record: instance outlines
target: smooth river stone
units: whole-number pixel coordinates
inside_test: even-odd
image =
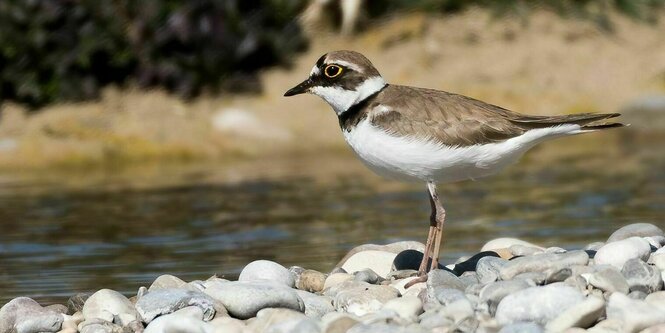
[[[661,236],[665,236],[663,230],[652,224],[648,223],[637,223],[633,224],[627,225],[617,230],[608,238],[607,243],[613,242],[633,237]]]
[[[143,332],[146,333],[163,333],[167,332],[190,333],[215,333],[215,328],[210,324],[205,322],[200,319],[177,313],[173,313],[167,315],[161,316],[150,322]]]
[[[476,268],[476,272],[478,276],[479,282],[483,284],[487,284],[495,281],[499,279],[499,275],[500,269],[506,265],[510,261],[500,258],[491,256],[487,256],[480,259],[477,263]]]
[[[139,315],[131,301],[117,291],[106,289],[101,289],[90,296],[83,305],[82,313],[86,321],[93,319],[102,319],[108,322],[112,322],[115,316],[124,315],[133,317],[134,319],[138,319]]]
[[[291,288],[295,287],[295,278],[293,273],[283,266],[275,262],[267,260],[257,260],[250,263],[244,267],[239,276],[238,281],[257,281],[266,280],[283,284]]]
[[[387,301],[382,308],[385,310],[394,311],[398,316],[411,322],[417,321],[417,316],[423,313],[423,303],[418,297],[414,296],[405,296],[403,297],[395,298]]]
[[[647,262],[651,251],[651,246],[645,239],[638,237],[631,237],[619,241],[608,243],[599,249],[595,255],[594,260],[595,265],[609,264],[621,269],[628,260],[637,258]]]
[[[300,290],[296,290],[296,292],[301,299],[303,300],[305,308],[305,315],[309,317],[316,318],[320,318],[326,314],[335,311],[333,304],[333,299],[328,296],[323,296],[311,293],[306,291]]]
[[[641,300],[636,300],[632,299],[627,296],[620,293],[614,293],[609,298],[606,310],[608,320],[616,320],[621,323],[623,332],[637,332],[651,326],[665,323],[665,311],[646,302]]]
[[[64,315],[55,311],[43,308],[35,301],[26,297],[20,297],[13,299],[0,308],[0,333],[21,333],[44,332],[56,332],[60,330],[65,319]]]
[[[480,302],[487,303],[492,314],[496,312],[497,307],[503,298],[518,291],[533,287],[536,285],[531,281],[519,279],[514,280],[504,281],[499,281],[488,284],[480,291],[479,296]]]
[[[584,301],[584,297],[581,292],[574,288],[560,283],[556,283],[550,285],[533,287],[517,291],[503,298],[499,304],[496,311],[496,319],[499,324],[504,325],[520,322],[535,322],[543,325],[555,318],[568,309]]]
[[[467,286],[462,280],[453,273],[449,271],[441,269],[436,269],[428,273],[428,277],[427,284],[428,290],[432,290],[437,287],[450,288],[461,290],[465,290]]]
[[[163,289],[182,288],[187,286],[186,282],[175,276],[167,274],[163,274],[156,278],[148,289],[148,291],[152,291],[158,289]]]
[[[582,302],[575,305],[560,314],[546,325],[547,332],[562,332],[569,328],[575,327],[586,328],[591,326],[604,314],[605,308],[605,302],[601,297],[590,296]]]
[[[543,253],[525,257],[521,257],[513,259],[500,269],[500,278],[503,280],[509,280],[521,273],[534,272],[556,271],[576,265],[586,265],[589,260],[588,254],[583,251],[579,250],[559,254],[557,253]]]
[[[630,291],[640,291],[649,294],[663,289],[663,283],[660,272],[655,266],[649,265],[639,259],[629,259],[624,265],[621,272],[626,279],[629,286]]]
[[[588,280],[589,284],[596,288],[610,293],[617,292],[628,294],[629,290],[629,286],[627,281],[624,276],[615,266],[606,265],[604,267],[599,267],[597,271],[588,275]]]
[[[399,296],[398,290],[392,287],[384,285],[373,285],[365,283],[356,282],[357,285],[348,284],[352,287],[343,289],[336,294],[334,298],[334,305],[336,310],[351,313],[360,316],[377,311],[389,300]]]
[[[182,289],[159,289],[149,292],[138,300],[135,306],[144,323],[149,323],[156,317],[172,313],[189,306],[195,306],[201,309],[203,313],[203,321],[209,321],[215,316],[216,312],[214,304],[215,302],[211,297],[201,292]]]
[[[250,332],[273,332],[278,333],[285,332],[297,332],[296,328],[300,323],[310,319],[301,312],[289,309],[279,308],[281,309],[267,308],[259,311],[254,319],[248,322],[248,328]],[[311,332],[315,332],[318,330],[314,330]]]
[[[298,278],[296,287],[301,290],[312,292],[319,292],[323,290],[325,285],[326,276],[322,273],[314,270],[305,270],[300,273]]]
[[[357,253],[348,258],[341,267],[350,274],[367,269],[371,269],[384,279],[391,271],[393,261],[397,254],[391,252],[383,251],[370,250]]]
[[[206,289],[204,292],[216,300],[220,301],[231,316],[241,319],[247,319],[255,316],[258,311],[265,308],[287,308],[302,312],[305,310],[303,301],[297,294],[295,290],[279,283],[271,283],[267,281],[244,282],[240,281],[234,281],[222,284],[214,285]]]

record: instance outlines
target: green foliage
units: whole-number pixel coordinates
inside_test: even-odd
[[[0,100],[11,99],[33,106],[38,106],[54,101],[90,99],[97,96],[101,87],[109,83],[122,84],[132,81],[142,87],[160,86],[186,97],[194,96],[206,88],[216,91],[223,86],[238,89],[254,87],[242,84],[259,68],[286,61],[287,57],[303,47],[305,42],[294,19],[305,2],[301,0],[197,0],[187,1],[165,0],[78,0],[1,0],[0,5]]]

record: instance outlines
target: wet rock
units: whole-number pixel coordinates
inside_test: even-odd
[[[85,302],[90,295],[91,294],[83,293],[79,293],[69,298],[67,302],[68,313],[73,314],[77,312],[82,311],[83,306]]]
[[[441,269],[437,269],[429,272],[428,275],[427,285],[428,289],[433,289],[431,288],[437,287],[452,288],[460,290],[465,290],[466,286],[455,274],[449,271]]]
[[[386,251],[369,250],[356,253],[347,259],[341,267],[349,273],[353,273],[367,269],[370,269],[375,272],[380,276],[384,278],[389,274],[392,268],[392,264],[397,254]]]
[[[648,327],[665,323],[665,312],[658,308],[655,308],[644,301],[631,299],[627,296],[620,293],[614,293],[609,298],[606,310],[608,320],[616,320],[621,323],[623,332],[637,332]]]
[[[640,291],[648,294],[663,289],[663,283],[660,272],[657,268],[635,258],[627,261],[623,266],[621,272],[627,281],[630,291]]]
[[[354,279],[355,281],[366,282],[372,284],[376,284],[381,282],[385,280],[385,279],[381,277],[375,272],[370,269],[363,269],[365,270],[358,271],[353,274],[354,275]]]
[[[235,281],[212,286],[206,289],[205,293],[214,299],[222,303],[230,315],[236,318],[243,319],[254,317],[259,310],[266,308],[286,308],[304,312],[304,304],[301,298],[297,295],[296,291],[280,283],[272,283],[265,280],[251,282]]]
[[[642,238],[638,237],[632,237],[610,243],[609,243],[600,248],[594,258],[595,265],[609,264],[621,269],[626,261],[636,258],[646,261],[649,257],[651,250],[651,248],[648,242]]]
[[[183,288],[188,284],[186,282],[172,275],[166,274],[160,276],[156,278],[148,289],[150,291],[158,289],[162,289]]]
[[[487,256],[478,260],[476,268],[476,272],[479,278],[479,282],[483,284],[487,284],[499,280],[500,269],[505,266],[508,262],[508,260],[496,257],[491,256]]]
[[[389,300],[384,304],[383,309],[386,310],[394,311],[398,316],[411,322],[415,322],[420,314],[423,313],[423,304],[421,300],[417,297],[413,296],[406,296]]]
[[[301,290],[312,292],[319,292],[323,290],[325,285],[326,276],[322,273],[314,270],[304,270],[299,276],[296,287]]]
[[[500,333],[540,333],[544,332],[543,327],[535,323],[531,322],[519,322],[503,326],[499,332]]]
[[[576,265],[585,265],[589,262],[589,257],[587,253],[583,251],[572,251],[560,254],[554,253],[543,253],[525,257],[521,257],[511,260],[502,267],[500,271],[500,278],[503,280],[508,280],[519,274],[529,272],[535,272],[556,271]]]
[[[589,275],[588,280],[589,284],[601,290],[606,291],[611,293],[615,292],[619,292],[625,294],[629,293],[629,287],[628,283],[625,278],[618,269],[613,266],[608,265]]]
[[[303,301],[305,308],[305,315],[309,317],[320,318],[326,314],[335,311],[332,298],[328,296],[322,296],[301,290],[296,290],[297,294]]]
[[[569,308],[560,314],[546,325],[547,332],[562,332],[569,328],[575,327],[586,328],[591,327],[600,317],[604,315],[605,309],[605,303],[602,298],[590,296],[582,302],[575,305]]]
[[[41,307],[36,301],[26,297],[19,297],[13,299],[0,308],[0,333],[7,333],[56,332],[61,329],[64,317],[61,313]]]
[[[326,279],[324,285],[324,290],[327,290],[336,286],[346,281],[351,280],[352,280],[354,276],[350,274],[346,273],[331,273]]]
[[[83,305],[82,313],[86,321],[93,319],[101,319],[109,322],[113,322],[114,317],[121,315],[128,316],[135,320],[139,318],[139,316],[133,304],[124,296],[116,291],[108,289],[101,289],[90,296]]]
[[[606,243],[614,242],[634,237],[661,236],[665,236],[665,235],[661,229],[654,225],[649,223],[635,223],[622,227],[611,234]]]
[[[379,310],[385,302],[399,296],[399,292],[393,287],[381,285],[372,285],[365,283],[337,292],[333,302],[337,311],[345,311],[360,316]]]
[[[267,280],[285,285],[292,288],[295,286],[295,279],[293,274],[285,267],[275,262],[267,260],[257,260],[250,263],[244,267],[239,276],[238,281],[256,281]]]
[[[487,303],[491,314],[495,313],[497,307],[503,298],[518,291],[536,286],[532,281],[523,280],[517,279],[519,280],[500,281],[494,282],[487,285],[480,291],[479,298],[480,302]]]
[[[214,327],[200,319],[185,315],[176,313],[161,316],[151,321],[144,330],[144,333],[162,333],[167,332],[190,333],[214,333]]]
[[[561,313],[583,301],[584,297],[581,292],[573,288],[560,283],[544,286],[532,287],[515,292],[503,298],[499,304],[496,311],[496,319],[498,323],[504,325],[526,321],[544,324],[560,315]]]
[[[203,321],[209,321],[215,316],[216,312],[214,304],[215,302],[211,297],[201,292],[197,292],[183,289],[158,289],[150,292],[145,295],[136,303],[135,307],[144,322],[149,323],[156,317],[172,313],[189,306],[195,306],[201,309],[203,313]]]
[[[520,245],[530,247],[537,248],[544,251],[544,248],[528,242],[521,240],[513,238],[498,238],[490,241],[483,245],[480,252],[487,251],[491,251],[499,249],[505,249],[509,248],[514,245]]]

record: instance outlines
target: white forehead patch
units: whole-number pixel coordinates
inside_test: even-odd
[[[320,74],[320,69],[315,65],[312,69],[310,73],[310,76],[312,76]]]

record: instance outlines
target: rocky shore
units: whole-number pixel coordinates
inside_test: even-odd
[[[107,288],[91,294],[73,295],[67,303],[44,306],[27,297],[14,298],[0,309],[0,333],[57,332],[69,333],[144,332],[241,333],[264,332],[336,333],[451,332],[665,332],[665,292],[662,287],[665,273],[665,235],[657,225],[638,223],[620,228],[605,241],[588,244],[584,249],[568,250],[557,247],[546,248],[517,239],[501,238],[490,241],[476,254],[429,273],[427,282],[416,283],[405,290],[405,285],[416,278],[415,273],[424,246],[417,242],[401,242],[385,245],[361,245],[350,251],[330,273],[324,273],[295,266],[288,268],[272,261],[257,260],[244,267],[236,282],[214,276],[208,279],[186,282],[172,275],[159,276],[149,287],[140,287],[136,295],[126,296]]]

